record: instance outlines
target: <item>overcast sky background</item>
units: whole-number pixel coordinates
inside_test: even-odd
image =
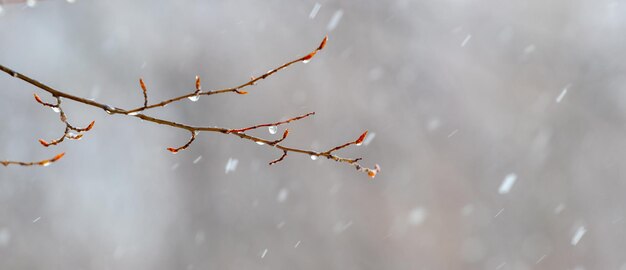
[[[81,126],[95,120],[95,128],[81,139],[45,149],[36,140],[58,138],[63,129],[57,114],[33,101],[33,92],[50,102],[51,96],[5,74],[0,74],[0,159],[39,160],[66,151],[64,159],[45,168],[0,167],[0,269],[565,269],[626,269],[626,158],[626,63],[626,2],[569,0],[539,1],[453,0],[341,1],[198,1],[44,0],[29,8],[26,3],[0,4],[0,63],[66,92],[122,108],[138,107],[143,101],[137,78],[145,78],[151,102],[193,92],[195,75],[201,75],[204,90],[234,86],[313,50],[327,33],[330,43],[309,64],[297,64],[248,89],[250,95],[220,95],[172,104],[148,114],[194,125],[242,127],[316,111],[315,116],[289,125],[290,135],[284,144],[321,151],[354,139],[366,129],[371,133],[366,145],[341,150],[343,157],[363,157],[364,166],[380,164],[383,170],[373,181],[347,165],[296,154],[271,167],[266,164],[282,152],[231,136],[202,133],[188,150],[172,156],[165,148],[185,144],[188,133],[66,101],[64,106],[71,122]],[[265,128],[252,133],[269,139],[278,138],[285,126],[272,136]]]

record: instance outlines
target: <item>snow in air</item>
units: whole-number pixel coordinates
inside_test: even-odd
[[[229,159],[225,167],[225,173],[227,174],[230,172],[234,172],[236,169],[239,161],[237,160],[239,159],[230,158]]]
[[[197,164],[202,158],[202,156],[198,156],[193,162],[193,164]]]
[[[517,179],[517,175],[515,173],[511,173],[507,175],[506,175],[498,190],[499,194],[505,194],[509,193],[512,187]]]
[[[584,235],[586,232],[586,230],[584,226],[580,226],[576,231],[572,238],[570,243],[574,246],[578,244],[578,243]]]
[[[310,20],[311,19],[314,19],[319,11],[321,7],[321,4],[317,3],[315,3],[315,4],[309,15]]]
[[[336,11],[335,12],[332,17],[327,26],[327,30],[330,31],[334,30],[338,25],[343,15],[343,11],[344,10],[340,9]]]
[[[363,143],[364,145],[368,145],[372,142],[376,135],[376,133],[372,132],[370,133],[368,133],[368,134],[364,140]]]
[[[568,91],[569,86],[568,86],[564,88],[563,89],[559,95],[557,97],[555,101],[557,102],[555,103],[560,103],[563,99],[567,93]]]
[[[462,42],[460,46],[463,47],[465,47],[467,43],[468,43],[472,36],[473,35],[469,35],[469,33],[464,40]]]
[[[6,228],[0,228],[0,247],[3,247],[8,246],[9,243],[11,239],[11,235],[10,231]]]
[[[409,224],[416,226],[421,224],[425,221],[426,217],[426,210],[422,207],[416,207],[409,213],[408,220]]]
[[[288,197],[289,192],[288,189],[284,188],[283,188],[278,192],[277,197],[277,201],[281,203],[286,201]]]
[[[264,249],[264,250],[261,255],[261,258],[263,258],[267,255],[268,249]]]

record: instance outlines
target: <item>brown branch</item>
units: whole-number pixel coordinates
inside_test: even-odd
[[[187,149],[193,142],[194,141],[196,137],[196,133],[195,131],[191,131],[191,137],[189,141],[184,145],[180,147],[176,148],[172,148],[172,147],[167,148],[167,150],[168,150],[174,154],[178,153],[179,151]]]
[[[0,160],[0,164],[4,165],[5,167],[9,165],[31,166],[36,166],[34,165],[41,166],[47,166],[54,162],[55,162],[62,158],[65,154],[66,153],[61,153],[57,155],[50,159],[43,160],[34,162],[12,161],[7,160],[1,161]]]
[[[333,152],[353,144],[360,145],[368,132],[363,133],[357,140],[331,149],[325,152],[321,152],[284,146],[280,143],[288,136],[289,131],[285,130],[281,139],[272,141],[246,134],[246,131],[262,127],[276,126],[289,123],[313,115],[313,112],[283,121],[273,123],[257,125],[239,129],[233,129],[218,127],[198,127],[149,116],[141,113],[146,110],[166,105],[192,96],[209,95],[232,92],[240,94],[247,94],[242,89],[254,84],[297,62],[308,62],[321,50],[325,47],[327,40],[327,36],[313,52],[303,57],[288,62],[262,75],[236,87],[204,92],[201,90],[199,77],[196,78],[196,88],[195,92],[147,106],[147,91],[142,79],[139,84],[144,92],[144,106],[129,110],[118,108],[91,100],[69,94],[55,89],[0,64],[0,70],[14,77],[24,81],[40,89],[49,93],[57,99],[57,104],[48,104],[54,108],[58,108],[62,122],[66,123],[66,127],[79,132],[88,131],[93,127],[94,122],[84,129],[77,129],[68,124],[60,103],[62,98],[105,110],[109,114],[119,114],[137,118],[154,123],[188,131],[192,134],[190,140],[184,145],[178,148],[167,148],[170,152],[175,153],[189,147],[199,132],[215,132],[237,136],[237,137],[281,150],[283,155],[269,164],[274,164],[283,160],[289,152],[305,154],[314,157],[325,157],[340,163],[345,163],[353,166],[359,171],[367,173],[370,177],[374,177],[381,170],[377,164],[374,169],[363,167],[358,163],[362,158],[345,158],[334,155]],[[63,155],[59,155],[52,159],[36,162],[20,162],[6,161],[1,164],[18,164],[26,166],[33,165],[46,165],[59,159]],[[45,106],[44,102],[36,96],[37,101]],[[64,137],[76,139],[77,136],[64,136]]]
[[[269,165],[272,165],[277,163],[281,161],[286,157],[288,153],[287,151],[283,151],[283,154],[277,159],[270,162],[269,161]]]
[[[247,82],[235,87],[209,91],[201,91],[199,88],[199,79],[197,76],[196,85],[196,90],[193,92],[150,105],[128,110],[127,112],[133,114],[142,111],[159,107],[162,107],[171,103],[190,98],[202,96],[206,96],[225,93],[235,93],[243,95],[249,93],[241,90],[249,86],[254,85],[259,81],[264,79],[298,62],[308,63],[317,53],[325,47],[329,36],[325,36],[323,40],[315,50],[305,56],[288,62],[268,71],[264,74],[257,77],[253,77]]]
[[[142,78],[139,79],[140,85],[140,86],[142,89],[144,99],[144,103],[143,108],[147,107],[148,106],[148,102],[147,89],[145,84]]]
[[[366,136],[368,132],[369,131],[365,131],[365,132],[361,134],[357,140],[350,142],[344,144],[333,148],[325,152],[329,154],[333,152],[341,149],[351,145],[357,145],[357,146],[361,145]]]
[[[239,133],[258,128],[265,127],[277,126],[295,121],[311,116],[315,114],[315,112],[311,112],[300,116],[294,117],[287,120],[273,123],[261,124],[248,127],[239,129],[232,129],[227,132],[230,133]]]
[[[41,98],[36,94],[34,94],[35,100],[42,105],[47,107],[51,107],[55,112],[59,113],[60,121],[64,123],[66,127],[62,136],[58,139],[52,140],[50,143],[42,139],[37,140],[42,146],[47,147],[58,144],[62,142],[67,138],[73,140],[80,140],[83,136],[83,132],[86,132],[92,129],[96,121],[92,121],[87,127],[83,128],[77,128],[72,125],[67,121],[67,117],[61,106],[61,98],[57,96],[56,99],[57,103],[54,104],[43,102]],[[72,130],[80,133],[74,134],[70,132]]]
[[[277,144],[281,142],[286,139],[289,133],[289,129],[286,129],[283,134],[281,139],[276,140],[268,144],[271,145],[272,145],[272,146]]]

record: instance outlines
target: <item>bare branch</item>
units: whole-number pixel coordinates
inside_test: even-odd
[[[144,103],[143,108],[147,107],[148,106],[148,102],[147,89],[145,84],[142,78],[139,79],[140,85],[140,86],[142,89],[143,94],[144,98]]]
[[[283,151],[283,154],[277,159],[270,162],[269,161],[269,165],[272,165],[277,163],[281,161],[286,157],[288,153],[287,151]]]
[[[195,131],[191,131],[191,137],[189,141],[184,145],[180,147],[176,148],[172,148],[172,147],[167,148],[167,150],[168,150],[174,154],[178,153],[179,151],[187,149],[193,142],[194,141],[196,136],[196,132]]]
[[[319,46],[313,51],[305,56],[288,62],[268,71],[264,74],[257,77],[253,77],[248,81],[235,87],[228,88],[210,91],[201,91],[199,77],[196,77],[196,89],[194,92],[173,98],[154,104],[128,110],[127,112],[132,114],[133,113],[164,106],[184,99],[196,96],[206,96],[225,93],[235,93],[244,95],[249,93],[246,91],[242,91],[242,89],[255,84],[259,81],[264,79],[298,62],[308,63],[317,53],[325,47],[329,36],[325,36]]]
[[[273,123],[261,124],[248,127],[239,129],[233,129],[228,131],[228,133],[234,133],[232,132],[239,133],[244,132],[250,130],[259,128],[264,127],[278,126],[284,124],[285,124],[302,119],[315,114],[315,112],[311,112],[300,116],[294,117],[287,120]]]
[[[5,167],[9,165],[31,166],[47,166],[54,162],[55,162],[62,158],[65,154],[66,153],[61,153],[57,155],[50,159],[43,160],[34,162],[11,161],[7,160],[3,161],[0,161],[0,164],[4,165]]]
[[[118,108],[91,100],[76,96],[60,91],[0,64],[0,70],[14,77],[24,81],[50,94],[57,99],[57,104],[45,103],[39,96],[35,94],[36,101],[44,106],[51,107],[60,114],[60,120],[67,125],[63,137],[50,143],[40,140],[41,144],[45,146],[58,144],[66,138],[71,139],[78,139],[83,136],[82,132],[91,130],[95,122],[91,122],[86,128],[76,128],[67,122],[67,118],[61,107],[62,98],[105,110],[109,114],[118,114],[137,118],[154,123],[188,131],[191,133],[191,137],[185,145],[177,148],[167,148],[170,152],[175,153],[188,148],[193,142],[199,132],[214,132],[233,135],[246,140],[281,150],[283,154],[277,159],[268,163],[272,165],[282,161],[290,152],[304,154],[313,157],[325,157],[340,163],[345,163],[353,166],[359,171],[367,173],[370,177],[374,177],[381,170],[377,164],[374,169],[363,167],[358,163],[362,158],[345,158],[334,155],[333,152],[352,145],[360,145],[367,134],[367,130],[356,140],[336,147],[324,152],[288,147],[281,144],[289,134],[289,130],[285,130],[281,139],[272,141],[246,134],[247,131],[263,127],[279,126],[311,116],[316,113],[312,112],[283,121],[271,123],[255,125],[245,128],[233,129],[218,127],[200,127],[171,121],[146,115],[140,112],[150,109],[163,106],[190,97],[204,95],[210,95],[233,92],[240,94],[248,93],[241,90],[256,83],[297,62],[309,62],[326,44],[329,38],[325,37],[318,47],[313,51],[305,56],[288,62],[256,78],[252,78],[247,82],[235,87],[205,92],[201,90],[200,78],[196,77],[195,92],[153,104],[148,106],[147,88],[141,78],[140,83],[144,96],[144,103],[142,107],[129,110]],[[60,154],[51,159],[35,162],[1,161],[2,165],[16,164],[25,166],[38,165],[47,165],[61,158],[64,154]],[[80,133],[71,135],[70,129]]]

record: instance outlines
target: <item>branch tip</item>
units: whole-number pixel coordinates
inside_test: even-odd
[[[45,147],[51,146],[49,145],[51,144],[42,139],[40,139],[38,140],[41,145]]]
[[[323,49],[326,45],[328,40],[328,35],[326,35],[322,41],[317,49],[318,51]]]
[[[362,134],[360,135],[358,139],[354,142],[356,144],[354,145],[360,146],[363,142],[367,135],[368,131],[367,130]]]
[[[195,78],[195,82],[196,92],[200,92],[201,90],[201,84],[200,77],[197,75]]]

